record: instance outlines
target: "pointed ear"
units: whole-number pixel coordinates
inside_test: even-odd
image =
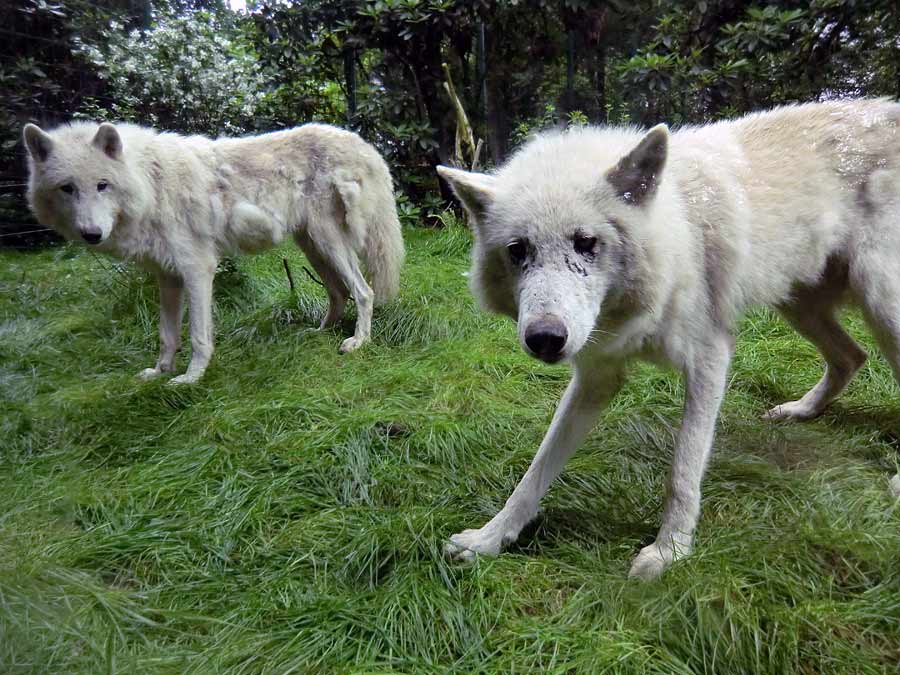
[[[92,142],[94,146],[100,149],[112,159],[120,159],[122,154],[122,142],[118,132],[113,124],[107,123],[102,123],[99,127],[97,132]]]
[[[620,160],[617,165],[607,172],[606,178],[616,191],[619,197],[630,204],[640,205],[653,196],[659,183],[666,160],[669,134],[668,129],[665,124],[659,124],[651,129],[642,139],[635,148]]]
[[[494,198],[496,178],[486,174],[469,172],[438,165],[437,170],[438,174],[448,182],[456,195],[463,204],[473,222],[477,224],[481,222],[487,209]]]
[[[34,160],[38,162],[46,161],[53,147],[53,142],[50,136],[36,125],[29,123],[24,127],[23,134],[24,141],[29,153]]]

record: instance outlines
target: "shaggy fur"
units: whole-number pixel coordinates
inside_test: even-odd
[[[249,138],[211,140],[201,136],[185,137],[127,124],[72,123],[47,133],[30,123],[24,130],[30,170],[28,201],[38,220],[71,240],[85,240],[99,249],[136,262],[156,273],[160,288],[160,357],[155,366],[139,373],[144,379],[172,371],[180,340],[184,290],[190,303],[191,362],[186,372],[172,382],[194,382],[202,376],[213,353],[212,284],[218,260],[224,255],[256,251],[278,244],[288,234],[293,236],[323,280],[331,303],[320,327],[330,326],[341,319],[348,296],[357,303],[358,315],[355,334],[340,345],[343,352],[354,350],[370,338],[372,305],[396,296],[404,251],[389,170],[375,149],[351,132],[317,123]],[[360,257],[372,280],[371,289],[360,269]]]
[[[623,381],[627,362],[635,357],[673,364],[684,374],[686,390],[683,424],[677,439],[660,531],[654,543],[642,549],[631,567],[631,575],[652,579],[690,549],[700,507],[700,488],[725,387],[737,319],[749,305],[771,305],[819,349],[827,365],[823,377],[804,397],[769,410],[767,419],[816,417],[846,386],[867,356],[837,322],[837,309],[848,300],[860,305],[899,381],[900,364],[900,105],[880,99],[784,107],[736,120],[669,133],[662,125],[643,135],[635,129],[587,128],[537,137],[492,176],[439,167],[465,205],[477,232],[471,277],[473,291],[487,309],[514,317],[524,350],[547,361],[568,360],[574,375],[533,463],[503,509],[484,527],[454,535],[447,547],[451,555],[497,554],[535,514],[538,502]]]

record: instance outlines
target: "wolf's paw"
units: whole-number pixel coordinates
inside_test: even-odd
[[[768,411],[762,416],[764,420],[770,421],[789,420],[808,420],[817,417],[823,411],[812,407],[799,401],[792,401],[776,406]]]
[[[198,382],[203,373],[199,374],[185,373],[181,375],[173,378],[168,383],[169,386],[176,386],[188,384],[193,384]]]
[[[342,343],[339,349],[340,353],[348,353],[357,349],[367,342],[367,338],[359,338],[353,335],[352,337],[345,339]]]
[[[677,554],[672,546],[660,546],[654,542],[641,550],[632,563],[628,576],[646,581],[657,579],[671,564],[675,559],[684,556],[687,552],[681,552]]]
[[[487,525],[479,529],[468,529],[451,536],[444,548],[445,554],[452,560],[462,562],[472,562],[477,555],[492,556],[498,555],[504,546],[515,540],[515,535],[508,533],[504,535],[496,529]]]
[[[896,498],[900,498],[900,474],[896,474],[891,478],[890,483],[890,488],[892,495]]]
[[[163,371],[155,367],[150,368],[146,368],[142,370],[137,374],[137,378],[141,380],[146,381],[151,380],[157,378],[163,374]]]

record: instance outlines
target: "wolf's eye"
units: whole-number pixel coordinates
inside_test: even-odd
[[[522,240],[514,240],[507,244],[507,250],[512,262],[516,264],[523,262],[527,254],[527,244]]]
[[[100,192],[107,190],[108,184],[106,181],[100,181],[97,185],[97,191]]]
[[[74,191],[74,185],[70,184],[65,184],[60,186],[60,190],[67,194],[72,194]]]
[[[588,236],[581,234],[577,234],[574,239],[574,247],[577,252],[581,254],[586,255],[594,253],[595,247],[597,242],[597,238],[592,236]]]

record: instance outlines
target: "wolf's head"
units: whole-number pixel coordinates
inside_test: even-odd
[[[613,315],[640,300],[642,276],[638,270],[644,263],[642,235],[648,230],[640,224],[651,217],[667,155],[668,129],[660,124],[642,137],[630,131],[604,132],[588,130],[546,135],[531,142],[495,174],[470,173],[445,167],[437,167],[466,208],[476,234],[471,279],[473,291],[487,309],[509,315],[517,321],[520,343],[528,353],[550,363],[572,358],[590,341],[601,317]]]
[[[135,178],[124,160],[123,143],[117,128],[110,123],[96,124],[74,123],[47,133],[34,124],[26,124],[23,134],[29,157],[30,174],[28,192],[29,203],[39,222],[55,229],[67,239],[83,240],[94,246],[106,241],[127,212],[135,207]]]

